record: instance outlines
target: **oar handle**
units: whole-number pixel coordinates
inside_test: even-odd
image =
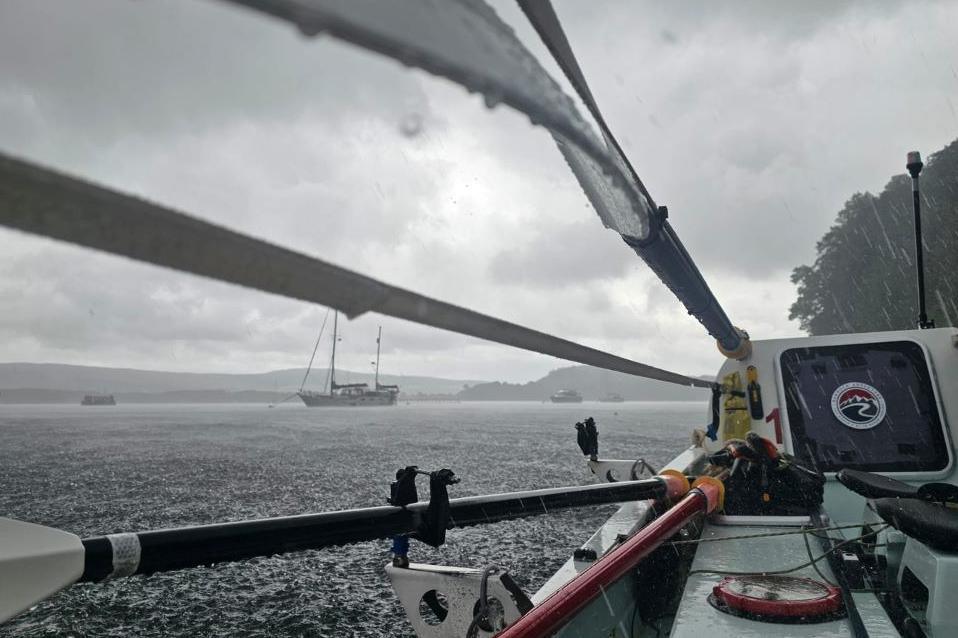
[[[588,604],[597,598],[613,583],[635,568],[642,560],[701,513],[709,513],[720,507],[725,490],[720,480],[703,476],[695,482],[687,495],[666,512],[643,528],[617,548],[605,555],[499,634],[496,638],[538,638],[551,635],[560,629]]]

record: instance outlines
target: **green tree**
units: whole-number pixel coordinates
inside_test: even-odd
[[[838,214],[836,222],[817,244],[817,256],[813,266],[803,265],[793,269],[791,280],[798,285],[798,298],[790,309],[789,319],[799,319],[801,327],[813,335],[915,328],[918,316],[914,254],[914,227],[910,178],[907,174],[893,177],[878,197],[866,192],[853,195]],[[929,158],[921,175],[922,217],[927,311],[938,327],[958,325],[958,167],[958,144],[958,139]]]

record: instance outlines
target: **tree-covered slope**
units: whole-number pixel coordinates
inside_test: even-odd
[[[802,328],[814,335],[914,328],[917,323],[917,305],[913,208],[910,176],[895,175],[880,194],[858,193],[852,196],[839,213],[836,222],[817,244],[817,258],[812,266],[804,265],[794,269],[791,280],[798,285],[798,298],[791,307],[789,318],[799,320]],[[958,144],[957,140],[929,158],[921,175],[923,237],[928,314],[940,328],[958,323]]]

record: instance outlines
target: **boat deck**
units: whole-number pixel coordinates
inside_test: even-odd
[[[601,527],[593,535],[580,549],[592,550],[596,556],[602,556],[617,543],[620,537],[632,535],[649,520],[652,505],[650,501],[636,501],[624,505]],[[595,560],[579,560],[572,556],[553,575],[531,598],[534,603],[538,604],[592,565]]]
[[[750,521],[733,522],[734,517],[719,517],[707,522],[701,536],[706,542],[699,542],[691,570],[712,570],[723,572],[775,571],[793,568],[810,560],[801,534],[759,537],[716,542],[712,539],[728,539],[739,536],[780,533],[791,530],[798,531],[802,524],[792,517],[765,517],[765,522],[756,517]],[[771,623],[733,616],[715,609],[707,600],[712,589],[724,576],[716,573],[690,573],[674,622],[670,638],[701,638],[705,636],[768,637],[770,633],[785,638],[826,637],[852,637],[853,633],[848,619],[804,624]],[[898,636],[874,594],[856,594],[855,600],[870,637]],[[811,565],[788,573],[793,576],[822,580]],[[836,581],[826,559],[817,563],[819,569],[831,582]],[[817,557],[823,552],[818,540],[809,538],[812,554]]]

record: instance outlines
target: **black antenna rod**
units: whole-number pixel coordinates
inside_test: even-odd
[[[917,326],[921,329],[935,328],[934,321],[929,319],[926,312],[922,237],[920,207],[919,175],[923,167],[923,165],[919,151],[912,151],[907,154],[907,162],[906,167],[910,174],[912,179],[915,237],[915,247],[919,314]]]

